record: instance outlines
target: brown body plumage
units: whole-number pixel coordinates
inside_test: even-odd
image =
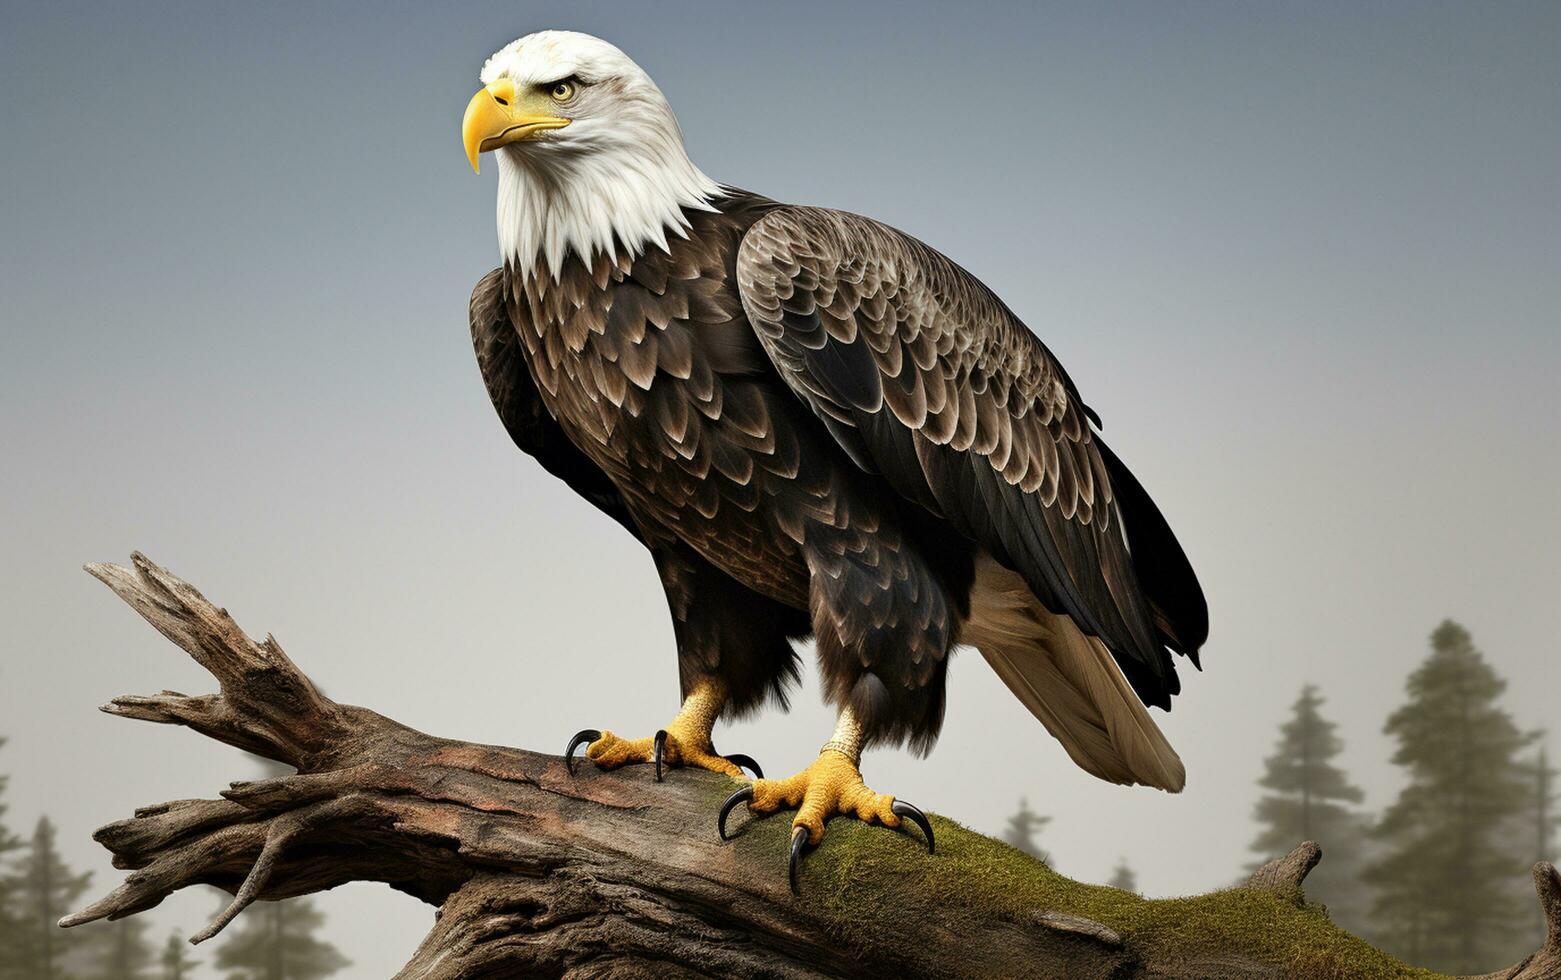
[[[684,692],[712,676],[725,686],[728,711],[749,710],[796,675],[790,639],[815,636],[828,697],[854,713],[868,741],[906,739],[925,749],[939,732],[948,655],[962,637],[978,644],[1009,685],[1087,769],[1106,779],[1181,788],[1181,765],[1138,701],[1166,707],[1179,687],[1170,651],[1195,655],[1208,629],[1202,595],[1181,550],[1149,498],[1099,439],[1071,381],[1037,339],[979,282],[924,244],[864,218],[730,192],[706,210],[686,210],[687,234],[636,256],[567,257],[559,267],[501,268],[483,278],[472,297],[472,329],[483,377],[515,443],[645,542],[662,577],[675,623]]]

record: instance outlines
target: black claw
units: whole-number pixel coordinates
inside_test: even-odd
[[[662,782],[662,761],[665,745],[669,734],[664,730],[658,730],[653,738],[654,749],[655,781]]]
[[[584,729],[577,733],[570,739],[565,754],[566,768],[571,776],[576,774],[575,761],[575,752],[580,745],[591,743],[601,738],[601,732],[593,729]]]
[[[801,855],[808,836],[808,831],[806,827],[796,827],[793,831],[790,849],[788,868],[788,875],[791,889],[794,895],[800,896],[800,889],[798,879],[798,871]]]
[[[905,801],[896,799],[891,805],[891,809],[894,814],[903,818],[908,818],[917,824],[921,829],[926,840],[929,853],[934,853],[934,836],[932,828],[926,816],[919,808]]]
[[[726,822],[729,814],[739,803],[752,801],[754,793],[752,786],[745,786],[728,797],[720,809],[718,819],[718,830],[720,838],[724,841],[729,839],[726,830]]]
[[[750,756],[740,753],[733,753],[722,758],[742,768],[746,768],[754,773],[756,779],[764,779],[763,772],[758,763]]]

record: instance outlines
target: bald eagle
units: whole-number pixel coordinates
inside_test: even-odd
[[[972,645],[1082,769],[1106,781],[1181,790],[1185,768],[1144,707],[1167,708],[1180,687],[1172,654],[1195,658],[1207,635],[1207,604],[1186,556],[1153,501],[1097,432],[1099,421],[1055,357],[1001,300],[965,270],[915,238],[859,215],[781,203],[713,181],[690,161],[670,105],[647,74],[615,46],[583,34],[548,31],[521,37],[489,58],[463,121],[463,143],[474,169],[488,150],[498,160],[498,231],[503,264],[476,283],[469,311],[478,364],[497,413],[516,444],[645,545],[664,585],[676,636],[682,707],[664,730],[640,740],[587,729],[570,742],[602,769],[640,762],[699,767],[740,777],[747,757],[718,755],[711,743],[713,721],[783,699],[798,670],[792,641],[811,637],[838,726],[811,767],[785,780],[758,779],[732,795],[717,823],[742,801],[758,813],[794,808],[790,871],[837,813],[894,826],[911,817],[932,845],[931,829],[917,808],[864,786],[859,752],[876,742],[930,749],[944,719],[946,666],[956,645]]]

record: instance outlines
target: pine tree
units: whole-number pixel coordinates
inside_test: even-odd
[[[1547,751],[1542,746],[1532,767],[1535,846],[1533,855],[1534,861],[1554,861],[1556,853],[1553,847],[1553,836],[1557,826],[1561,824],[1561,809],[1558,805],[1555,777],[1561,772],[1549,765]]]
[[[23,943],[23,924],[15,909],[17,889],[15,879],[4,871],[12,853],[22,847],[22,843],[3,821],[7,808],[4,798],[8,777],[0,775],[0,978],[22,977],[23,962],[20,953]],[[5,740],[0,738],[0,746],[4,746]]]
[[[1010,817],[1002,836],[1003,841],[1045,863],[1050,864],[1050,855],[1036,843],[1035,835],[1050,821],[1051,817],[1043,817],[1030,810],[1026,799],[1021,798],[1018,811]]]
[[[1125,891],[1136,893],[1138,889],[1136,875],[1124,857],[1120,859],[1114,870],[1112,879],[1107,883],[1111,887]]]
[[[351,964],[332,944],[314,936],[326,919],[311,899],[296,898],[284,901],[256,903],[239,916],[242,926],[217,952],[215,963],[228,980],[317,980],[331,975]]]
[[[16,871],[11,877],[13,903],[21,922],[19,940],[15,948],[20,974],[32,980],[61,980],[72,975],[67,966],[67,955],[81,946],[79,936],[60,930],[57,920],[67,914],[88,886],[90,873],[73,874],[61,859],[56,846],[56,830],[47,817],[41,817],[24,854],[16,863]]]
[[[1533,850],[1530,856],[1531,861],[1554,861],[1556,857],[1553,841],[1556,828],[1561,821],[1555,778],[1560,773],[1549,764],[1547,750],[1542,746],[1527,771],[1531,781],[1530,800],[1532,811],[1527,820],[1529,832],[1533,835]],[[1531,915],[1530,935],[1517,941],[1515,948],[1536,939],[1542,940],[1548,927],[1543,908],[1538,908]]]
[[[1388,718],[1384,731],[1398,741],[1393,761],[1406,769],[1408,784],[1373,831],[1385,851],[1363,874],[1375,893],[1371,913],[1383,945],[1414,963],[1453,973],[1476,973],[1494,966],[1529,920],[1527,870],[1531,859],[1532,839],[1515,838],[1510,830],[1531,805],[1531,784],[1518,755],[1535,737],[1520,731],[1497,703],[1506,685],[1485,661],[1466,630],[1449,619],[1431,634],[1431,654],[1407,680],[1408,701]]]
[[[170,934],[164,945],[160,958],[162,980],[187,980],[189,973],[198,963],[190,954],[189,943],[176,932]]]
[[[143,918],[131,916],[114,922],[104,923],[97,927],[94,938],[97,945],[96,970],[92,975],[99,980],[147,980],[154,957],[154,951],[146,936],[151,926]]]
[[[1333,762],[1344,747],[1333,723],[1325,719],[1319,710],[1324,701],[1314,685],[1305,685],[1292,707],[1291,716],[1281,727],[1275,753],[1268,757],[1259,785],[1270,791],[1259,799],[1253,815],[1263,828],[1250,846],[1260,857],[1251,867],[1288,852],[1304,840],[1318,841],[1327,857],[1306,879],[1306,895],[1327,906],[1333,920],[1342,927],[1359,933],[1364,923],[1366,894],[1358,873],[1364,857],[1367,823],[1363,816],[1346,804],[1361,804],[1364,795]]]

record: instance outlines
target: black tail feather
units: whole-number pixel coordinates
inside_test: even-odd
[[[1159,509],[1135,477],[1114,453],[1097,437],[1096,441],[1108,470],[1116,500],[1123,522],[1136,576],[1154,611],[1157,626],[1167,647],[1185,655],[1200,669],[1199,652],[1208,635],[1208,608],[1202,589],[1183,550]]]

